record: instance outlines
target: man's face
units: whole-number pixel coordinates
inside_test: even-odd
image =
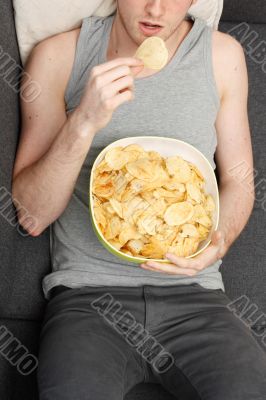
[[[158,36],[165,40],[167,40],[176,30],[184,19],[191,5],[197,1],[190,0],[117,0],[117,10],[122,24],[127,33],[138,46],[146,37],[154,35]],[[162,28],[156,29],[150,28],[146,23],[158,24]]]

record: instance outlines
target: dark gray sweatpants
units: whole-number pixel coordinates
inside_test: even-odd
[[[191,285],[126,287],[84,287],[80,289],[67,289],[50,300],[47,305],[40,338],[38,376],[39,400],[121,400],[132,387],[141,382],[154,382],[159,383],[180,400],[266,400],[266,354],[256,341],[251,331],[226,305],[231,301],[222,290],[206,289],[196,283]]]

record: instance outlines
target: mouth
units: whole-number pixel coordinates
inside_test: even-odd
[[[142,32],[146,35],[153,35],[161,31],[163,27],[161,25],[157,24],[147,21],[141,21],[143,22],[139,22],[139,26]]]

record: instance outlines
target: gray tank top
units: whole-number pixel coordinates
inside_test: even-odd
[[[109,124],[94,136],[91,147],[83,164],[71,198],[66,208],[59,218],[50,227],[52,272],[45,276],[42,282],[45,298],[49,299],[49,289],[60,284],[74,288],[85,286],[117,286],[172,285],[197,283],[207,288],[225,290],[219,268],[222,263],[221,259],[192,277],[184,275],[171,275],[142,269],[138,264],[123,261],[112,254],[98,241],[92,226],[89,213],[88,196],[91,166],[98,155],[109,143],[128,136],[162,136],[180,139],[189,143],[201,151],[215,169],[214,156],[217,143],[215,122],[220,103],[212,68],[212,30],[201,18],[193,18],[194,22],[193,26],[178,48],[171,60],[164,68],[151,76],[135,79],[135,100],[121,105],[115,112]],[[105,18],[93,16],[84,18],[77,44],[74,63],[65,94],[66,108],[67,113],[74,110],[79,103],[92,67],[105,62],[110,33],[115,13]]]

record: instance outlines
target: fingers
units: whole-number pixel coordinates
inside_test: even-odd
[[[180,268],[189,269],[187,268],[197,269],[199,266],[197,261],[196,263],[196,259],[192,259],[192,260],[188,258],[177,256],[174,254],[170,253],[166,253],[166,258],[168,259],[179,266]]]
[[[107,102],[107,108],[111,110],[116,108],[119,105],[126,101],[132,100],[134,96],[133,92],[134,88],[134,77],[143,67],[142,61],[134,58],[119,58],[121,59],[116,59],[104,64],[98,65],[92,69],[90,80],[95,90],[100,94],[101,100]],[[132,63],[135,68],[134,70],[131,69]],[[122,97],[118,94],[122,94],[125,93]]]
[[[196,275],[199,271],[210,265],[217,260],[217,246],[210,245],[206,250],[199,255],[194,258],[190,258],[180,257],[175,255],[171,253],[166,253],[165,257],[173,263],[160,263],[153,261],[149,261],[146,263],[140,265],[143,269],[147,269],[168,274],[181,274],[185,275],[192,276]]]
[[[123,103],[127,101],[131,101],[134,97],[133,91],[129,90],[124,91],[124,92],[117,95],[111,99],[109,99],[111,103],[111,108],[115,109],[116,108]]]
[[[94,77],[112,69],[121,66],[135,67],[143,65],[143,63],[141,60],[131,57],[120,57],[105,63],[96,66],[92,68],[91,73],[92,76]]]
[[[189,268],[182,268],[177,266],[173,264],[164,263],[162,264],[154,262],[149,261],[148,264],[141,264],[141,268],[153,271],[169,274],[174,275],[172,274],[193,276],[197,274],[199,272],[195,269]]]
[[[132,76],[125,76],[121,78],[102,88],[102,98],[105,99],[112,97],[118,94],[118,92],[128,88],[133,91],[134,81]]]
[[[137,76],[140,71],[142,71],[143,67],[144,69],[144,63],[143,65],[135,67],[131,67],[130,70],[131,68],[131,73],[135,76]]]
[[[94,77],[94,83],[97,89],[100,89],[105,86],[111,83],[112,82],[122,78],[126,76],[131,77],[133,83],[133,77],[131,73],[131,69],[127,66],[126,65],[122,65],[122,66],[117,67],[109,70],[101,74]]]

